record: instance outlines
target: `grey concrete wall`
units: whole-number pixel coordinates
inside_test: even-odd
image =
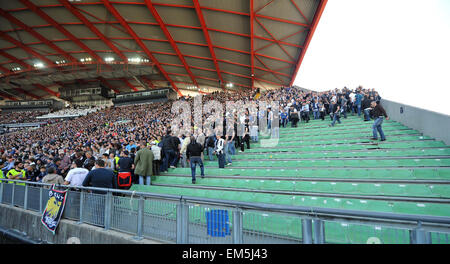
[[[41,214],[36,212],[27,211],[20,208],[0,204],[0,226],[11,230],[15,230],[23,234],[24,236],[32,239],[54,244],[66,244],[71,242],[75,242],[83,244],[156,244],[161,242],[145,239],[139,240],[135,239],[133,235],[126,234],[110,230],[104,230],[103,228],[85,224],[79,224],[74,221],[62,219],[57,228],[56,234],[54,235],[44,227],[40,220],[41,220]]]
[[[399,122],[409,127],[419,131],[425,135],[445,142],[445,144],[450,145],[450,116],[427,110],[383,99],[382,98],[381,104],[384,108],[391,119]],[[403,113],[399,112],[401,107],[403,108]]]

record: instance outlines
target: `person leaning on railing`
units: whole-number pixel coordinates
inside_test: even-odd
[[[56,170],[54,167],[50,167],[47,171],[48,171],[48,175],[45,176],[42,180],[43,183],[46,183],[60,185],[64,184],[64,180],[63,177],[57,174],[56,175]]]
[[[14,180],[19,180],[26,181],[26,173],[24,169],[23,168],[23,164],[22,162],[18,162],[13,169],[9,170],[6,175],[6,178]],[[23,183],[19,183],[16,185],[26,185]],[[11,183],[13,182],[8,182]]]
[[[99,159],[95,161],[95,169],[90,171],[83,181],[82,186],[87,187],[89,186],[101,188],[106,188],[115,189],[117,188],[116,179],[114,173],[107,169],[105,169],[105,164],[103,160]],[[100,194],[104,194],[107,192],[101,191],[93,191],[95,193]]]

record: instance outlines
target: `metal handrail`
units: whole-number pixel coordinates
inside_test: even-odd
[[[84,190],[109,192],[128,195],[139,196],[169,200],[185,200],[193,203],[208,204],[222,205],[230,207],[238,207],[244,209],[261,209],[266,211],[299,213],[311,216],[319,214],[326,216],[336,216],[353,218],[358,218],[365,217],[375,219],[393,220],[402,221],[420,221],[424,223],[443,224],[450,225],[450,217],[407,214],[393,213],[369,211],[327,208],[317,207],[295,206],[261,203],[256,202],[254,203],[238,201],[217,199],[178,195],[164,194],[123,190],[92,187],[86,187],[67,185],[54,185],[57,187],[63,187],[71,189],[77,189]],[[17,183],[21,183],[45,186],[52,186],[52,184],[13,180],[8,180],[0,179],[0,181],[13,181]]]
[[[296,206],[236,201],[208,198],[166,194],[153,193],[93,187],[86,187],[67,185],[54,185],[58,188],[63,188],[76,190],[80,190],[82,193],[88,191],[105,192],[107,197],[114,193],[135,197],[139,199],[151,198],[155,199],[164,200],[177,201],[180,212],[180,217],[177,216],[177,222],[181,228],[186,227],[189,220],[188,213],[185,205],[192,204],[213,205],[228,208],[238,213],[232,213],[237,217],[242,217],[242,211],[256,211],[272,212],[284,214],[301,216],[306,227],[304,231],[308,237],[307,242],[311,241],[309,238],[314,235],[309,231],[312,221],[323,227],[323,220],[331,221],[354,222],[369,225],[380,224],[409,229],[418,238],[414,242],[426,243],[426,233],[429,232],[429,228],[445,232],[450,234],[450,217],[440,216],[420,215],[393,213],[368,211],[341,209],[301,206]],[[51,184],[5,179],[0,179],[0,183],[11,182],[15,185],[19,183],[43,187],[49,187]],[[239,230],[232,230],[241,234],[233,234],[236,243],[242,240],[242,225],[240,225]],[[185,231],[177,230],[182,238],[177,239],[178,243],[186,243],[187,235]],[[142,222],[141,220],[138,234],[142,234]],[[104,227],[108,229],[109,225]],[[2,198],[0,195],[0,203]],[[322,237],[319,241],[323,241]],[[141,208],[143,211],[143,204]]]

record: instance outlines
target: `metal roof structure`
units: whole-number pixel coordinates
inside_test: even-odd
[[[58,95],[58,88],[70,84],[84,85],[94,81],[102,83],[116,93],[171,86],[181,97],[183,89],[199,91],[207,88],[234,89],[271,89],[276,87],[292,85],[325,6],[328,0],[135,0],[131,1],[109,0],[9,0],[0,2],[0,96],[10,100],[29,98],[36,99]]]

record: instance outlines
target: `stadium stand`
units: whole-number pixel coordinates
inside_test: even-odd
[[[0,80],[0,169],[1,183],[0,204],[29,207],[39,212],[44,202],[42,179],[50,173],[62,176],[69,191],[65,215],[82,222],[135,234],[144,233],[145,225],[137,217],[148,217],[158,226],[147,228],[155,235],[171,242],[236,242],[229,229],[221,230],[223,237],[211,235],[210,224],[220,210],[210,210],[209,205],[189,204],[187,209],[173,201],[156,201],[164,194],[186,197],[220,199],[223,207],[226,201],[260,203],[266,208],[277,205],[310,208],[323,208],[425,216],[450,217],[450,147],[444,143],[388,118],[379,94],[372,88],[340,89],[318,92],[292,86],[326,4],[327,0],[296,1],[159,1],[115,2],[104,0],[90,3],[63,0],[50,4],[22,0],[1,2],[0,14],[4,22],[0,31]],[[305,223],[300,214],[249,209],[244,212],[242,234],[246,243],[305,243]],[[231,119],[242,120],[244,135],[215,134],[211,131],[197,132],[194,125],[191,130],[174,134],[171,122],[179,116],[171,110],[175,103],[188,103],[191,109],[187,116],[205,121],[214,114],[202,107],[214,101],[225,105],[227,101],[260,102],[279,102],[279,108],[245,110],[245,114],[223,111],[226,123]],[[421,224],[398,228],[341,222],[338,215],[335,220],[324,220],[325,243],[365,243],[374,235],[384,243],[411,243]],[[154,153],[152,182],[140,185],[134,162],[138,152],[146,144]],[[191,136],[201,145],[200,158],[205,174],[192,180]],[[450,218],[445,218],[443,232],[427,232],[432,243],[448,243]],[[186,209],[189,215],[187,222],[193,235],[186,239],[173,234],[185,228],[177,228]],[[91,171],[105,167],[97,172],[109,180],[106,185],[83,181]],[[131,175],[132,186],[116,186],[120,172]],[[79,192],[80,188],[109,186],[108,196],[89,191]],[[228,208],[222,220],[234,229],[236,217]],[[268,116],[267,129],[249,123]],[[268,132],[278,136],[277,143],[267,146]],[[138,200],[133,197],[136,192],[155,194],[153,201],[141,195]],[[195,101],[201,95],[202,113],[196,112]],[[111,195],[113,190],[129,189],[128,194]],[[374,118],[386,117],[380,126],[374,126]],[[83,176],[73,179],[74,170]],[[107,209],[118,213],[108,217]],[[13,182],[18,178],[28,183]]]
[[[152,186],[133,186],[132,190],[244,201],[290,205],[362,210],[442,216],[449,216],[450,208],[448,203],[450,196],[449,182],[450,176],[450,149],[445,145],[393,121],[388,121],[385,126],[390,138],[382,143],[375,143],[369,139],[370,125],[362,123],[358,117],[349,117],[338,130],[324,125],[322,121],[313,121],[298,128],[281,129],[280,135],[281,139],[280,145],[275,148],[269,149],[256,145],[245,154],[240,153],[234,156],[233,166],[225,169],[216,168],[216,162],[205,161],[206,177],[197,181],[195,188],[190,182],[190,169],[186,168],[169,169],[169,172],[155,177]],[[337,223],[329,222],[325,226],[327,231],[326,241],[333,243],[365,243],[369,232],[376,232],[375,228],[349,224],[348,229],[359,232],[335,233]],[[279,217],[263,223],[260,228],[274,235],[298,237],[301,231],[289,228],[298,224],[291,219]],[[394,230],[387,230],[377,237],[387,243],[406,243],[409,237]],[[254,228],[254,223],[247,222],[247,228]],[[348,134],[340,134],[344,129]],[[334,134],[339,140],[332,139]]]
[[[68,108],[64,109],[54,112],[39,116],[35,117],[38,119],[43,119],[62,118],[70,118],[82,116],[86,116],[87,114],[94,113],[103,108],[101,107],[94,107],[90,108]]]

